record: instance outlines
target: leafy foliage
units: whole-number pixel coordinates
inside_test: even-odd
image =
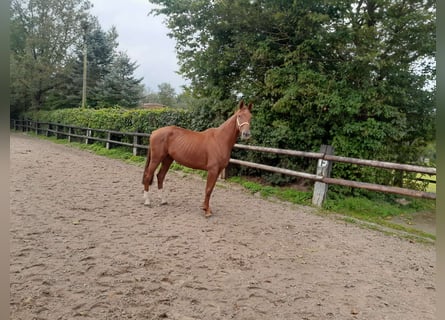
[[[212,104],[216,108],[203,112],[224,115],[229,111],[224,106],[243,96],[255,102],[253,122],[253,144],[300,150],[317,151],[322,143],[333,145],[337,153],[346,156],[417,164],[427,143],[434,140],[435,88],[431,81],[435,79],[435,55],[435,2],[431,0],[423,1],[377,0],[325,2],[320,0],[310,1],[241,0],[229,1],[192,1],[149,0],[161,6],[153,12],[166,16],[171,35],[176,41],[182,74],[191,80],[191,89],[196,96],[221,102]],[[404,179],[392,179],[392,173],[378,173],[373,169],[343,165],[333,172],[345,178],[374,182],[385,180],[400,184]],[[267,155],[261,157],[260,162],[289,167],[289,159]],[[299,167],[311,165],[296,159],[292,165]]]
[[[74,126],[84,127],[125,132],[143,132],[148,133],[162,126],[171,125],[176,125],[184,127],[190,127],[190,115],[187,111],[180,109],[170,109],[170,108],[151,110],[135,109],[126,109],[118,107],[112,108],[93,109],[85,108],[77,108],[63,109],[51,111],[30,111],[25,114],[26,118],[43,122],[67,124]]]
[[[78,44],[80,40],[78,36],[81,32],[81,22],[90,6],[89,1],[81,0],[11,0],[11,43],[10,50],[11,82],[11,113],[16,114],[31,107],[37,109],[45,103],[49,92],[62,87],[65,79],[60,70],[65,70],[68,74],[72,69],[72,61],[74,49]]]
[[[141,83],[142,79],[135,79],[133,74],[137,67],[135,62],[131,62],[130,58],[125,53],[121,52],[112,61],[110,70],[99,83],[96,89],[97,93],[98,107],[115,106],[113,105],[128,107],[135,107],[139,105],[142,99],[144,87]]]
[[[137,66],[125,53],[117,52],[117,33],[114,27],[106,32],[102,30],[96,17],[89,15],[91,5],[88,0],[12,0],[11,5],[11,47],[10,55],[11,77],[11,116],[18,116],[21,112],[32,109],[54,109],[78,107],[82,99],[84,44],[87,48],[87,103],[90,107],[119,106],[132,107],[138,105],[143,95],[142,79],[134,79],[133,73]]]

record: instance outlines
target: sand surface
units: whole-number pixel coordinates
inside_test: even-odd
[[[204,319],[342,319],[397,319],[404,320],[435,319],[435,279],[436,261],[434,245],[414,243],[317,214],[314,208],[264,200],[249,194],[236,185],[219,181],[210,203],[215,214],[207,220],[198,206],[202,203],[205,182],[201,177],[172,171],[166,177],[169,205],[160,206],[156,197],[152,208],[143,205],[141,178],[143,168],[18,133],[11,133],[10,140],[10,319],[172,319],[181,320]]]

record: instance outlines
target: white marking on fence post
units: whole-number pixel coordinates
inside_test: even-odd
[[[139,140],[137,135],[134,135],[133,138],[133,156],[137,156],[138,154],[138,150],[137,145],[139,144]]]
[[[110,146],[111,134],[108,130],[107,135],[106,149],[110,149],[111,145]]]
[[[86,132],[85,144],[88,144],[89,142],[89,137],[93,136],[92,135],[92,131],[91,129],[87,129]]]
[[[318,181],[316,181],[314,185],[314,189],[313,193],[312,204],[316,206],[321,207],[326,198],[328,189],[328,184]],[[317,165],[316,175],[326,177],[330,177],[330,173],[332,168],[332,162],[324,159],[319,159]],[[320,149],[321,153],[333,155],[334,151],[334,147],[327,145],[322,145]]]

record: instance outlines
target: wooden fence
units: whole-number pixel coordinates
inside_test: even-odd
[[[258,152],[262,152],[309,158],[318,159],[316,174],[295,171],[236,159],[230,159],[230,163],[286,175],[308,179],[315,181],[312,203],[320,207],[326,197],[328,184],[338,185],[406,196],[436,200],[436,193],[403,188],[335,178],[329,177],[333,162],[337,162],[388,169],[419,173],[432,176],[436,176],[436,168],[422,166],[353,158],[332,155],[333,149],[329,146],[322,146],[320,152],[309,152],[263,147],[239,144],[235,144],[234,148],[243,149]],[[29,131],[48,136],[52,135],[58,138],[67,138],[69,142],[75,139],[88,143],[96,141],[105,142],[107,150],[114,145],[120,145],[131,147],[134,155],[145,154],[148,147],[148,139],[151,134],[134,132],[123,132],[108,130],[79,127],[55,123],[39,122],[28,120],[17,120],[11,119],[11,126],[14,130]]]

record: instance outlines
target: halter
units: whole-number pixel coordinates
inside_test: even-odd
[[[237,122],[238,130],[240,130],[242,126],[247,125],[249,125],[249,121],[248,123],[247,121],[240,124],[238,116],[236,118]]]

